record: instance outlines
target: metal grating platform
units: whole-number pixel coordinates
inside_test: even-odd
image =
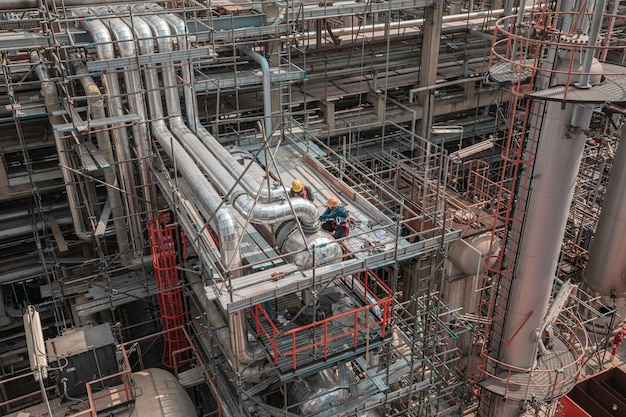
[[[315,284],[319,285],[341,276],[345,276],[393,264],[397,262],[413,258],[448,243],[460,238],[462,230],[447,232],[443,237],[439,236],[413,243],[398,241],[399,245],[385,250],[379,253],[364,254],[362,259],[357,258],[322,266],[308,270],[300,270],[294,265],[288,265],[247,275],[232,281],[232,293],[224,292],[220,295],[214,286],[205,286],[205,292],[210,300],[219,299],[224,309],[231,313],[304,289],[310,288]],[[276,275],[271,275],[277,272],[284,272],[279,279],[275,279]],[[362,243],[357,244],[362,248]]]
[[[272,335],[274,330],[264,316],[260,315],[260,323],[263,328],[259,339],[265,346],[270,357],[274,359],[276,353],[277,366],[283,375],[290,375],[307,373],[314,367],[322,362],[321,367],[327,367],[337,362],[355,358],[365,351],[383,343],[382,334],[382,327],[377,316],[369,311],[334,319],[332,318],[364,306],[354,300],[338,287],[330,286],[319,297],[319,305],[316,310],[318,315],[322,312],[326,313],[316,319],[320,320],[316,325],[312,322],[313,318],[304,314],[296,315],[303,304],[298,296],[292,294],[277,301],[277,309],[278,313],[273,321],[280,333],[276,337],[276,349],[268,340],[266,335]],[[358,330],[354,332],[355,315],[358,317]],[[294,316],[296,323],[285,321],[290,315]],[[294,369],[294,361],[292,351],[296,351],[296,368]],[[297,329],[301,329],[292,335],[287,333]],[[251,323],[251,328],[256,330],[255,323]],[[321,321],[329,318],[325,324]]]
[[[550,401],[564,395],[572,389],[577,381],[579,366],[573,366],[576,358],[574,354],[562,340],[555,339],[553,349],[539,358],[538,364],[532,372],[522,373],[512,373],[508,376],[508,371],[502,371],[495,377],[488,378],[480,382],[480,386],[491,392],[511,400],[525,400],[531,398],[543,401]]]
[[[619,102],[626,100],[626,67],[605,63],[603,63],[603,73],[605,80],[600,84],[587,89],[579,89],[574,86],[559,86],[540,91],[529,93],[527,97],[552,101],[564,101],[578,103],[596,103]]]

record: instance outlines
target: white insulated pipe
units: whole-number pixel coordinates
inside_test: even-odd
[[[602,295],[620,298],[626,297],[626,123],[622,128],[621,136],[611,172],[595,235],[589,251],[589,260],[583,275],[583,280],[588,287]]]

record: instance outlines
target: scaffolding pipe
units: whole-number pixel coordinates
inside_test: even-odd
[[[115,143],[115,148],[120,168],[121,188],[124,192],[125,200],[130,226],[130,248],[137,254],[137,239],[141,234],[141,225],[137,214],[140,212],[135,201],[135,185],[132,165],[130,161],[130,149],[128,137],[124,124],[114,123],[112,131]],[[95,43],[98,59],[103,60],[109,60],[115,58],[115,53],[110,33],[104,24],[100,20],[82,19],[80,22],[91,35]],[[120,95],[120,88],[117,74],[108,71],[104,73],[103,83],[109,98],[108,102],[109,116],[114,117],[124,116],[123,104]],[[82,8],[75,11],[80,16],[97,15],[92,9]]]
[[[0,10],[38,9],[42,4],[41,0],[2,0],[0,3]],[[55,5],[69,7],[100,5],[102,4],[102,0],[53,0],[43,2],[44,5]]]
[[[106,190],[113,217],[113,224],[121,261],[123,265],[128,266],[131,260],[131,255],[125,250],[129,245],[128,231],[123,217],[124,211],[122,199],[116,186],[117,182],[117,176],[114,161],[113,151],[108,132],[102,129],[98,129],[95,134],[99,151],[106,160],[110,163],[110,167],[104,170],[104,180],[107,185]],[[74,73],[79,76],[79,80],[86,94],[92,116],[95,121],[106,118],[103,101],[99,88],[82,62],[78,61],[76,55],[72,55],[73,60],[72,65]]]
[[[67,197],[73,222],[75,235],[81,240],[91,240],[93,233],[85,230],[84,220],[78,204],[79,199],[73,176],[70,170],[66,169],[71,165],[64,140],[56,130],[52,129],[52,131],[56,144],[57,151],[62,174],[65,184]],[[30,61],[36,65],[35,70],[38,78],[41,82],[41,91],[51,126],[63,124],[65,121],[61,116],[57,115],[62,109],[55,83],[51,81],[46,69],[41,62],[39,54],[36,50],[30,53]]]
[[[355,29],[361,34],[381,30],[386,30],[390,31],[399,29],[414,28],[422,27],[425,19],[413,19],[398,22],[371,24],[367,25],[361,25],[357,27],[352,26],[334,29],[332,33],[336,36],[355,33]],[[505,9],[498,9],[494,10],[487,10],[443,16],[442,23],[461,22],[475,19],[494,18],[499,18],[507,15]],[[307,32],[302,35],[306,39],[316,37],[316,32]],[[526,6],[524,10],[531,10],[536,6]],[[516,7],[511,10],[516,12],[520,9]],[[481,20],[480,24],[481,26],[485,23]]]

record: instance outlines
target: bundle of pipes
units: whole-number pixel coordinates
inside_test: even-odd
[[[285,187],[279,186],[269,187],[264,179],[249,173],[201,124],[197,117],[194,93],[188,86],[192,84],[192,71],[189,61],[183,60],[180,64],[187,122],[183,119],[175,63],[165,62],[158,67],[148,65],[137,71],[123,71],[130,110],[144,120],[150,120],[150,128],[140,123],[133,126],[133,134],[137,141],[141,160],[147,158],[149,152],[148,129],[193,190],[195,202],[213,216],[208,220],[218,237],[222,263],[235,279],[241,268],[240,244],[242,238],[236,221],[230,210],[234,208],[251,223],[259,225],[278,225],[289,222],[291,230],[286,246],[291,251],[307,250],[312,244],[330,251],[338,256],[342,250],[329,235],[319,236],[318,208],[306,199],[287,199]],[[154,4],[135,4],[137,5],[86,7],[75,9],[74,14],[86,18],[79,21],[94,39],[99,60],[115,59],[114,41],[122,58],[136,57],[135,41],[142,55],[154,54],[155,48],[162,54],[174,51],[174,40],[180,50],[188,49],[187,29],[184,20],[175,15],[166,13],[161,6]],[[248,341],[244,313],[230,315],[230,342],[235,358],[244,364],[258,360],[260,356],[258,349],[254,349]],[[111,116],[121,116],[123,112],[120,98],[122,94],[117,72],[108,71],[103,76],[105,90],[109,98],[109,112]],[[128,136],[124,128],[115,128],[113,132],[117,148],[127,149]],[[143,185],[151,183],[149,169],[145,163],[140,172]],[[264,66],[268,62],[254,51],[244,50],[246,54]],[[266,116],[266,135],[271,132],[271,119]],[[232,206],[225,205],[219,193],[227,196]],[[209,239],[206,227],[196,232]],[[159,71],[163,83],[164,97],[159,86]],[[168,118],[164,117],[163,100],[166,104]],[[84,77],[79,66],[75,66],[76,73]],[[118,160],[129,160],[126,155],[118,155]],[[146,101],[143,96],[142,81],[145,85]],[[129,173],[121,178],[129,180],[133,177]],[[151,205],[155,197],[148,196]],[[264,91],[269,95],[269,87]]]

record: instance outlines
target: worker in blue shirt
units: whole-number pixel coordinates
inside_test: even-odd
[[[325,202],[326,209],[319,219],[322,222],[321,227],[332,234],[336,240],[349,235],[349,213],[345,208],[345,207],[339,204],[339,200],[335,197],[331,197]]]

